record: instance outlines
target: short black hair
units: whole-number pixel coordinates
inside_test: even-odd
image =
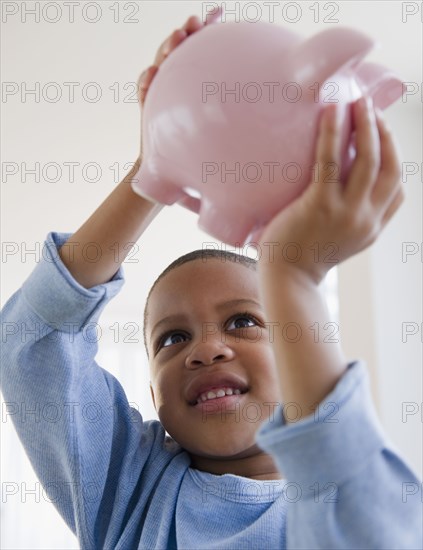
[[[210,249],[197,249],[181,256],[176,259],[163,270],[161,274],[157,277],[149,291],[145,304],[143,319],[143,329],[144,345],[148,357],[148,350],[146,336],[146,331],[148,312],[147,314],[150,296],[157,284],[163,277],[171,271],[180,266],[191,261],[200,260],[200,259],[204,262],[210,259],[217,259],[223,262],[229,261],[234,263],[238,263],[248,268],[256,269],[257,265],[257,260],[244,255],[224,250]]]

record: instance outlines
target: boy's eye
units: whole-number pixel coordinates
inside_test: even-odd
[[[246,314],[240,314],[233,317],[227,327],[228,330],[240,329],[255,326],[259,323],[252,315]]]
[[[260,322],[252,315],[248,313],[236,314],[231,318],[226,326],[226,330],[235,330],[244,329],[255,326],[260,325]],[[157,352],[163,348],[182,343],[190,339],[189,333],[175,330],[165,334],[158,340],[157,347]]]
[[[180,343],[184,341],[188,338],[187,334],[180,332],[175,331],[163,336],[160,340],[159,344],[159,348],[164,347],[168,347],[172,345]]]

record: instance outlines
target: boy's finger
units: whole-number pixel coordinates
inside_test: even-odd
[[[155,75],[158,70],[158,66],[152,65],[145,70],[140,76],[138,80],[138,94],[139,100],[142,106],[144,104],[147,92]]]
[[[160,65],[169,54],[189,35],[201,29],[203,25],[200,19],[196,16],[190,16],[181,29],[176,29],[162,44],[159,48],[155,57],[154,64],[141,74],[138,82],[139,90],[139,99],[142,105],[144,103],[147,91]]]
[[[156,55],[155,62],[156,64],[160,64],[169,53],[174,49],[189,35],[199,30],[203,27],[203,23],[201,21],[198,16],[190,16],[185,23],[180,29],[176,29],[163,43],[160,47]]]
[[[182,29],[177,29],[165,40],[159,48],[156,55],[154,62],[155,65],[159,66],[170,53],[174,49],[187,37],[187,32]]]
[[[348,183],[345,189],[345,195],[346,199],[352,202],[358,202],[371,193],[375,181],[380,167],[380,150],[379,139],[375,121],[375,116],[371,99],[364,97],[354,103],[353,108],[353,113],[356,133],[355,137],[356,151],[356,156],[351,168],[348,178]]]
[[[199,30],[204,26],[198,16],[191,16],[183,26],[182,29],[186,31],[189,35]]]
[[[340,170],[339,157],[340,159],[339,150],[340,146],[339,139],[339,116],[337,104],[330,104],[324,111],[320,122],[316,147],[317,175],[315,179],[321,186],[321,190],[324,191],[328,184],[332,187],[339,187],[339,178]]]
[[[381,111],[376,111],[376,121],[379,134],[381,157],[381,162],[379,174],[375,185],[373,189],[371,199],[374,206],[383,209],[391,202],[393,196],[396,195],[401,185],[401,165],[397,149],[394,138],[387,126]]]

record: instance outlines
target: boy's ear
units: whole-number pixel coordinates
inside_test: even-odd
[[[152,385],[150,381],[150,391],[154,406],[154,407],[157,413],[157,411],[155,401],[154,391]]]

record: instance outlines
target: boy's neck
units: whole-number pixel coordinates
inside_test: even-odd
[[[257,451],[254,455],[236,459],[212,458],[190,454],[191,460],[191,467],[201,471],[207,472],[216,475],[232,474],[252,479],[261,480],[272,480],[283,479],[283,475],[278,470],[271,456],[261,451]]]

